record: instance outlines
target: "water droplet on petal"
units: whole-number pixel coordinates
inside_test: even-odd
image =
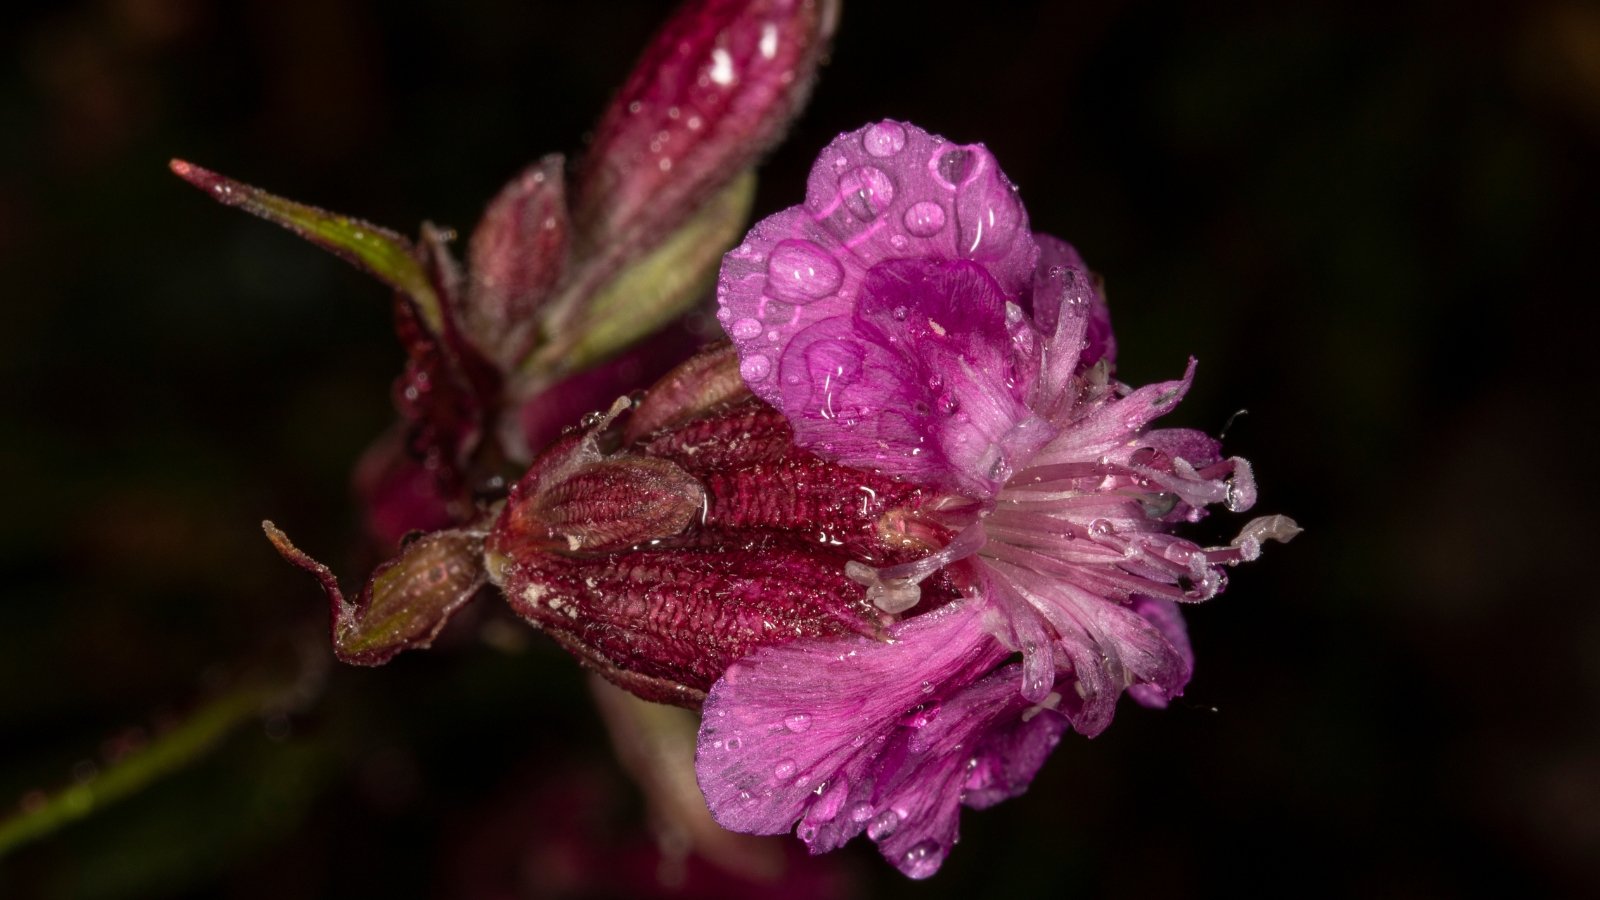
[[[815,825],[809,822],[801,822],[796,829],[796,835],[802,841],[809,844],[816,838],[818,829]]]
[[[784,721],[785,726],[790,732],[798,733],[806,731],[811,726],[811,715],[804,713],[795,713],[786,717]]]
[[[875,841],[879,841],[892,835],[901,822],[900,817],[894,810],[886,810],[875,818],[867,825],[866,832],[869,838]]]
[[[760,334],[762,327],[760,320],[752,318],[743,318],[734,322],[728,329],[731,337],[742,340],[752,338]]]
[[[853,822],[860,823],[867,821],[872,815],[872,808],[870,804],[865,802],[859,802],[852,807],[849,813],[850,818]]]
[[[798,304],[805,304],[830,295],[837,291],[843,281],[843,269],[822,247],[809,241],[792,239],[780,242],[774,250],[768,263],[768,290],[779,299]]]
[[[725,744],[726,749],[730,751],[737,751],[742,745],[741,741],[738,737],[728,738]]]
[[[902,869],[912,878],[919,878],[931,873],[941,862],[940,852],[941,848],[939,843],[931,839],[924,839],[908,849],[904,855]]]
[[[943,152],[935,158],[934,169],[936,176],[944,182],[947,187],[954,188],[964,183],[973,173],[975,159],[972,151],[965,148],[955,148]]]
[[[881,158],[895,155],[903,149],[907,138],[904,128],[897,123],[885,121],[871,126],[862,137],[863,146],[870,155]]]
[[[797,769],[797,765],[794,760],[786,758],[777,763],[773,771],[774,777],[782,781],[786,781],[794,775]]]
[[[891,204],[895,195],[895,185],[889,175],[882,170],[872,166],[862,166],[840,177],[840,192],[842,202],[852,215],[863,221],[873,221]]]
[[[938,233],[946,224],[946,213],[944,207],[938,203],[931,201],[920,201],[907,209],[902,218],[905,228],[913,235],[920,237],[928,237]]]
[[[1109,520],[1102,518],[1098,518],[1091,521],[1088,526],[1088,533],[1094,537],[1103,537],[1108,536],[1114,532],[1114,526]]]
[[[740,365],[741,375],[747,383],[755,383],[765,379],[771,371],[771,361],[767,356],[760,354],[755,354],[743,360]]]
[[[1140,503],[1146,516],[1152,519],[1161,519],[1171,513],[1176,506],[1180,498],[1176,493],[1164,491],[1140,497]]]

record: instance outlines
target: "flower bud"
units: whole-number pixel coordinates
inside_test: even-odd
[[[885,536],[883,520],[915,513],[927,500],[920,489],[876,474],[834,465],[796,447],[782,416],[744,391],[728,392],[728,377],[738,378],[734,357],[719,347],[682,365],[648,392],[636,412],[646,427],[612,426],[627,406],[620,404],[585,431],[569,435],[544,453],[509,497],[486,543],[490,577],[517,611],[604,677],[646,699],[694,707],[728,666],[757,647],[802,636],[856,634],[878,638],[892,618],[868,603],[865,589],[845,575],[850,560],[892,565],[923,552]],[[936,604],[955,596],[948,578],[923,584]]]
[[[838,0],[690,0],[661,28],[600,121],[573,200],[578,227],[586,241],[621,247],[651,243],[758,158],[779,136],[803,104],[838,19]]]
[[[302,552],[272,522],[263,522],[263,530],[283,558],[317,577],[332,606],[332,634],[335,653],[340,660],[351,665],[378,666],[403,650],[428,647],[450,618],[474,596],[486,580],[482,557],[483,535],[465,530],[440,531],[420,537],[405,548],[400,555],[377,568],[354,603],[345,599],[331,570]]]
[[[491,201],[471,238],[469,250],[469,277],[463,310],[463,325],[470,339],[504,369],[510,369],[534,337],[535,315],[565,270],[570,232],[565,200],[564,163],[560,155],[548,155],[515,178]]]

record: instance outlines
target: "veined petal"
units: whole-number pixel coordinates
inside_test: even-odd
[[[844,463],[943,486],[978,499],[994,494],[1018,461],[1030,455],[1055,432],[1024,405],[1037,365],[1027,346],[1014,342],[1006,325],[1008,300],[981,267],[966,261],[894,260],[875,266],[864,279],[854,316],[824,319],[791,339],[779,364],[780,406],[795,425],[797,441]]]
[[[1073,269],[1083,272],[1088,302],[1084,340],[1079,369],[1087,368],[1103,360],[1114,367],[1116,352],[1116,344],[1112,329],[1109,310],[1104,291],[1090,273],[1081,256],[1071,244],[1048,234],[1036,233],[1034,238],[1039,247],[1040,254],[1035,276],[1033,312],[1040,330],[1048,334],[1054,329],[1059,307],[1050,301],[1050,290],[1041,291],[1041,284],[1063,269]]]
[[[898,259],[969,260],[981,263],[1007,300],[1020,300],[1030,288],[1038,252],[1014,188],[982,145],[958,146],[906,123],[887,120],[841,136],[824,150],[811,172],[806,203],[769,217],[752,229],[745,242],[725,259],[718,290],[719,317],[749,368],[745,375],[752,390],[769,403],[780,404],[782,388],[772,365],[793,337],[822,319],[850,314],[869,269],[881,262]]]
[[[1066,428],[1031,461],[1035,466],[1095,459],[1106,454],[1130,455],[1135,447],[1132,441],[1150,422],[1174,409],[1192,384],[1196,366],[1195,360],[1191,359],[1183,377],[1177,380],[1146,385],[1134,390],[1123,397],[1100,404]]]
[[[971,790],[975,805],[987,805],[1023,791],[1066,723],[1055,714],[1024,716],[1030,707],[1015,691],[1016,666],[986,676],[1009,652],[985,633],[981,605],[965,601],[903,622],[891,630],[890,642],[845,639],[800,641],[763,649],[737,664],[712,688],[705,705],[696,764],[699,783],[718,822],[731,830],[776,834],[793,827],[815,852],[827,852],[864,831],[891,862],[913,878],[932,875],[956,840],[958,807]]]
[[[1183,662],[1181,679],[1175,679],[1165,684],[1143,682],[1130,685],[1128,694],[1143,706],[1158,708],[1165,708],[1172,698],[1180,696],[1193,670],[1194,656],[1181,611],[1174,601],[1135,595],[1131,603],[1132,609],[1152,625],[1177,653]]]

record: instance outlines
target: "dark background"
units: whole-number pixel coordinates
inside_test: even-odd
[[[835,134],[888,115],[991,148],[1022,191],[1036,227],[1069,238],[1108,281],[1126,381],[1174,377],[1193,353],[1200,377],[1175,422],[1215,431],[1240,407],[1227,447],[1256,463],[1263,512],[1291,513],[1307,533],[1236,573],[1228,593],[1190,612],[1199,665],[1185,702],[1161,714],[1127,704],[1104,737],[1064,741],[1025,797],[963,818],[963,842],[931,883],[906,883],[861,842],[803,875],[857,896],[967,897],[1043,888],[1071,896],[1205,896],[1255,891],[1403,897],[1600,892],[1600,611],[1594,587],[1595,448],[1579,444],[1594,415],[1594,254],[1600,112],[1600,11],[1587,3],[1546,0],[1465,14],[1457,4],[1280,4],[1204,9],[1176,4],[869,2],[850,2],[810,109],[763,171],[758,215],[798,202],[813,154]],[[574,151],[666,9],[658,3],[101,0],[10,14],[0,90],[0,384],[5,513],[0,519],[0,805],[88,777],[124,742],[157,733],[249,671],[276,666],[324,622],[315,587],[273,555],[256,524],[269,515],[350,578],[362,567],[348,468],[390,417],[388,382],[400,367],[382,287],[271,226],[213,205],[164,169],[178,155],[294,197],[409,231],[423,218],[466,230],[501,182],[543,152]],[[372,671],[330,667],[296,714],[247,723],[198,764],[0,862],[0,893],[8,897],[603,896],[655,865],[636,794],[612,761],[575,665],[537,636],[521,645],[489,610],[435,649]],[[1240,521],[1223,514],[1203,534],[1224,538]]]

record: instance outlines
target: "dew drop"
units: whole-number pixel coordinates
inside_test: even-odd
[[[729,328],[729,333],[733,338],[742,340],[752,338],[760,334],[762,327],[761,322],[754,318],[742,318],[734,322]]]
[[[797,827],[796,832],[796,836],[802,841],[809,844],[816,838],[818,829],[815,825],[809,822],[801,822]]]
[[[1088,526],[1088,533],[1094,537],[1104,537],[1108,536],[1114,532],[1114,526],[1109,520],[1102,518],[1098,518],[1091,521]]]
[[[920,237],[930,237],[942,230],[946,222],[946,213],[943,206],[934,201],[920,201],[907,209],[902,218],[904,226],[911,234]]]
[[[872,808],[870,804],[865,802],[859,802],[852,807],[849,813],[850,818],[853,822],[860,823],[865,822],[872,817]]]
[[[794,760],[786,758],[777,763],[773,771],[774,777],[782,781],[786,781],[794,775],[797,769],[797,765]]]
[[[1139,501],[1146,516],[1152,519],[1161,519],[1171,513],[1176,506],[1180,498],[1176,493],[1163,491],[1141,497]]]
[[[863,221],[873,221],[891,204],[895,195],[895,185],[889,175],[882,170],[872,166],[862,166],[840,177],[840,190],[842,202],[852,215]]]
[[[975,161],[973,151],[963,148],[956,148],[944,152],[936,158],[935,171],[948,187],[954,188],[964,183],[972,173]]]
[[[892,835],[901,822],[900,817],[894,810],[886,810],[870,822],[867,826],[866,831],[869,838],[875,841],[879,841]]]
[[[881,158],[893,156],[904,148],[907,136],[904,128],[897,123],[886,121],[875,124],[868,128],[862,139],[865,150],[872,156]]]
[[[799,733],[806,731],[811,726],[811,715],[804,713],[795,713],[786,717],[784,721],[785,726],[790,732]]]
[[[734,737],[726,740],[725,745],[726,749],[730,751],[738,751],[742,745],[741,739]]]
[[[939,843],[931,839],[924,839],[913,846],[904,854],[902,869],[912,878],[923,878],[937,868],[941,861],[940,852],[941,848]]]
[[[747,383],[754,383],[764,380],[769,374],[771,370],[771,361],[767,356],[760,354],[755,354],[741,361],[740,368],[741,375]]]
[[[843,269],[822,247],[809,241],[792,239],[780,242],[771,254],[767,269],[769,291],[781,300],[804,305],[837,292],[843,280]]]

